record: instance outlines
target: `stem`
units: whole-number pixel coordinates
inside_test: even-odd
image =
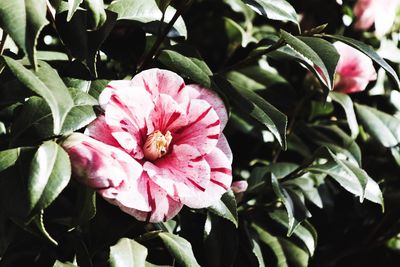
[[[162,43],[170,31],[177,20],[191,5],[193,1],[194,0],[190,0],[186,3],[183,3],[181,6],[177,7],[176,11],[172,19],[171,20],[164,29],[157,37],[156,41],[150,50],[146,55],[143,60],[139,63],[137,68],[137,72],[139,72],[154,58],[155,58],[158,53],[159,50]],[[163,17],[164,19],[164,14]]]
[[[6,40],[8,36],[8,35],[5,31],[4,29],[3,31],[0,45],[0,54],[1,56],[4,50]]]
[[[279,39],[276,43],[263,50],[256,52],[248,57],[226,68],[220,72],[218,74],[222,74],[234,69],[237,69],[248,65],[259,59],[262,56],[278,49],[285,45],[285,41],[281,39]]]

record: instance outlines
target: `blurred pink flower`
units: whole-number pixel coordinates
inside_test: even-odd
[[[355,26],[356,29],[360,29],[362,30],[370,28],[374,24],[375,26],[376,33],[379,37],[385,35],[391,28],[395,20],[398,7],[400,3],[400,0],[358,0],[354,8],[354,13],[357,19]]]
[[[334,45],[338,52],[340,56],[336,69],[336,74],[335,79],[334,90],[340,92],[347,93],[351,93],[363,91],[366,87],[370,81],[376,80],[377,74],[375,70],[371,59],[367,56],[361,52],[341,42],[335,42]]]
[[[217,94],[198,85],[186,85],[181,77],[169,70],[151,69],[140,73],[131,80],[111,81],[100,95],[99,101],[105,112],[87,128],[85,134],[73,133],[63,144],[71,158],[74,174],[83,182],[93,188],[108,201],[140,220],[154,222],[165,221],[175,216],[184,205],[194,208],[208,207],[219,199],[230,188],[232,177],[231,167],[232,154],[226,139],[222,133],[228,119],[224,104]]]
[[[238,194],[239,193],[245,192],[247,190],[248,186],[248,185],[247,181],[243,180],[239,181],[236,181],[232,183],[231,188],[232,189],[234,193]]]

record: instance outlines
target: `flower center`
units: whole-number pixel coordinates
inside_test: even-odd
[[[157,130],[148,136],[144,145],[144,157],[147,159],[152,161],[160,158],[165,155],[168,151],[169,146],[172,140],[172,136],[170,132],[171,131],[167,131],[164,136],[161,131]]]

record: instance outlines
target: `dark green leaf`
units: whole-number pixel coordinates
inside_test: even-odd
[[[284,251],[280,243],[278,238],[272,235],[264,229],[261,227],[253,223],[251,226],[257,233],[260,240],[262,242],[270,247],[273,252],[275,256],[277,261],[276,266],[279,267],[288,267],[288,265]]]
[[[327,47],[326,42],[321,44],[325,47],[323,48],[318,48],[318,50],[327,62],[330,69],[329,71],[323,60],[315,50],[302,40],[281,29],[281,36],[285,42],[289,45],[289,47],[285,47],[278,50],[284,53],[288,56],[291,56],[295,60],[299,61],[303,63],[314,73],[321,83],[325,86],[330,90],[332,90],[333,84],[332,85],[334,69],[332,65],[336,65],[335,60],[337,63],[337,53],[332,55],[332,59],[329,59],[328,54],[330,50],[327,52],[323,50]],[[317,47],[322,42],[316,42],[315,39],[306,39],[313,47]],[[319,51],[321,50],[325,52]]]
[[[30,174],[28,178],[28,192],[29,210],[33,212],[37,212],[44,209],[53,202],[69,182],[71,174],[71,168],[69,158],[67,154],[59,145],[54,142],[49,141],[41,145],[33,158],[30,168]]]
[[[113,1],[112,3],[108,8],[108,10],[118,13],[118,20],[132,20],[144,23],[156,22],[161,21],[162,13],[157,4],[156,0],[121,0],[117,1]],[[185,24],[182,18],[183,17],[179,17],[172,28],[181,36],[187,37],[187,32]],[[173,7],[169,6],[165,12],[164,22],[169,23],[173,17],[176,11]]]
[[[250,90],[246,88],[240,87],[230,83],[225,80],[221,80],[217,77],[215,80],[217,84],[222,90],[225,93],[230,96],[230,99],[240,108],[245,112],[266,126],[277,139],[281,146],[286,150],[286,138],[287,116],[281,112],[257,94]]]
[[[26,86],[31,90],[41,96],[46,101],[52,112],[54,127],[54,134],[59,134],[67,114],[73,106],[73,101],[65,85],[58,75],[57,72],[46,63],[42,61],[39,62],[38,71],[33,72],[25,68],[20,62],[5,56],[3,56],[4,61],[15,76]]]
[[[273,190],[276,195],[283,203],[286,209],[288,216],[288,230],[287,235],[290,236],[295,230],[301,222],[307,218],[311,217],[310,213],[304,205],[296,194],[290,191],[288,191],[279,184],[278,180],[274,174],[271,174],[271,182]]]
[[[255,11],[259,14],[273,20],[290,21],[298,25],[297,14],[293,7],[289,3],[284,0],[242,0]]]
[[[56,261],[53,266],[54,267],[79,267],[71,263],[67,262],[64,263],[57,260]]]
[[[91,29],[97,29],[103,25],[105,23],[107,15],[104,9],[104,5],[103,0],[84,0],[85,5],[86,4],[89,15],[89,24]],[[70,12],[68,10],[68,16]]]
[[[68,12],[67,21],[70,21],[75,12],[78,9],[79,5],[84,1],[82,0],[68,0]]]
[[[158,234],[167,249],[176,261],[181,265],[185,267],[190,267],[201,266],[197,262],[192,250],[192,246],[188,241],[183,238],[173,234],[164,232]]]
[[[40,32],[44,26],[48,24],[46,17],[47,8],[46,4],[46,0],[14,0],[10,1],[0,1],[0,27],[8,33],[14,41],[27,55],[32,65],[37,66],[37,61],[35,56],[37,39]]]
[[[238,227],[238,218],[236,202],[235,197],[232,191],[233,190],[230,190],[224,194],[218,202],[208,208],[208,210],[219,216],[224,218],[230,221],[237,227]]]
[[[202,68],[202,66],[198,65],[198,62],[193,61],[195,60],[199,61],[200,60],[193,57],[187,57],[177,52],[170,50],[164,50],[160,52],[159,59],[161,63],[184,76],[185,77],[189,78],[195,82],[205,86],[206,87],[211,88],[211,82],[209,77],[210,73],[208,68]]]
[[[364,105],[359,104],[355,104],[357,114],[360,122],[368,133],[373,137],[379,141],[383,146],[388,147],[393,147],[398,145],[400,141],[400,119],[383,112],[371,107]]]
[[[116,267],[145,266],[145,262],[147,255],[147,249],[143,246],[132,239],[122,238],[114,246],[110,247],[110,255],[109,262],[111,267]]]
[[[11,149],[0,151],[0,172],[14,165],[18,158],[20,153],[20,148],[15,148]]]
[[[396,87],[400,88],[400,81],[397,75],[395,70],[385,61],[369,46],[364,43],[354,39],[338,35],[324,35],[326,34],[322,35],[322,36],[339,41],[340,41],[355,48],[365,54],[369,57],[384,69],[385,69],[387,73],[391,76],[396,83]]]
[[[354,195],[359,196],[361,201],[365,198],[371,201],[379,204],[383,207],[383,196],[378,184],[362,169],[353,163],[349,161],[343,160],[338,157],[328,150],[330,156],[333,160],[323,164],[316,164],[311,166],[306,169],[312,172],[324,173],[330,176],[334,179],[345,189]]]
[[[313,50],[314,50],[321,59],[323,63],[327,70],[329,76],[326,76],[329,80],[331,86],[333,87],[334,83],[335,73],[337,64],[339,60],[340,56],[334,46],[329,42],[320,38],[312,37],[297,37],[301,40],[306,44]]]

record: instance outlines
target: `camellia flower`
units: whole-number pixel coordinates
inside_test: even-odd
[[[367,56],[361,52],[341,42],[335,42],[334,45],[338,52],[340,56],[336,69],[336,73],[334,86],[334,90],[340,92],[347,93],[351,93],[363,91],[366,87],[370,81],[376,80],[377,74],[375,70],[371,59]]]
[[[224,104],[217,94],[198,85],[186,85],[181,77],[169,70],[151,69],[140,73],[131,80],[111,81],[100,95],[99,102],[105,113],[88,126],[85,134],[73,133],[63,144],[70,156],[75,176],[81,181],[94,189],[109,202],[120,207],[124,211],[140,220],[155,222],[168,220],[177,214],[184,204],[192,208],[202,208],[210,206],[220,199],[221,195],[230,188],[232,177],[231,167],[232,155],[230,148],[222,132],[228,118]]]
[[[382,36],[386,34],[391,28],[395,20],[398,7],[400,3],[400,0],[358,0],[354,8],[354,13],[357,18],[355,25],[355,29],[369,29],[374,23],[376,32],[377,36]]]

